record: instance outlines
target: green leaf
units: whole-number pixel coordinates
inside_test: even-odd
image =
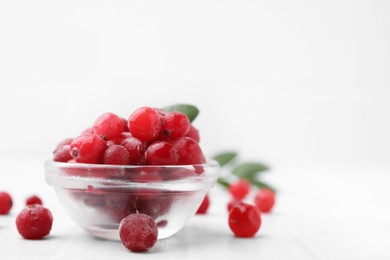
[[[224,187],[227,188],[230,186],[230,183],[225,179],[221,177],[218,177],[217,182]]]
[[[272,190],[274,192],[276,192],[276,189],[270,185],[262,181],[257,180],[253,179],[248,179],[252,184],[259,188],[266,188]]]
[[[192,105],[186,104],[178,104],[169,106],[163,108],[164,111],[168,112],[177,111],[186,114],[190,121],[191,122],[193,122],[199,113],[199,112],[198,108]]]
[[[259,173],[269,170],[269,169],[266,165],[259,163],[249,162],[238,165],[235,169],[234,169],[232,173],[237,176],[241,178],[246,178],[250,179],[253,178]]]
[[[225,165],[237,157],[237,153],[233,152],[225,152],[223,153],[219,153],[212,158],[218,162],[220,166],[224,166]]]

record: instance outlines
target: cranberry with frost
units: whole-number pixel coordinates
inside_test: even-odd
[[[227,209],[229,213],[231,210],[235,205],[240,203],[242,201],[234,199],[230,201],[229,202],[227,205]]]
[[[69,152],[70,146],[71,145],[65,145],[60,148],[54,151],[53,154],[53,160],[57,162],[67,162],[72,159],[72,157]]]
[[[275,194],[272,190],[266,189],[261,189],[256,193],[254,201],[258,209],[262,212],[267,213],[271,211],[275,203]]]
[[[112,113],[104,113],[95,120],[93,127],[93,132],[96,134],[101,136],[106,139],[111,140],[118,136],[124,131],[125,127],[123,119],[116,115]]]
[[[202,151],[199,145],[194,139],[187,137],[181,137],[174,143],[174,147],[176,148],[178,155],[178,160],[177,164],[181,165],[200,164],[204,163],[204,156]]]
[[[164,119],[164,123],[162,127],[162,133],[167,137],[173,139],[184,136],[189,132],[191,125],[191,124],[188,118],[184,113],[178,112],[170,112],[165,115]]]
[[[261,219],[260,214],[257,208],[253,205],[248,204],[241,202],[233,206],[229,213],[229,217],[228,222],[229,222],[229,226],[233,233],[238,237],[253,237],[257,233],[260,228],[261,224]]]
[[[8,214],[11,209],[13,205],[13,203],[12,198],[8,192],[0,192],[0,215],[4,215]]]
[[[26,205],[30,205],[37,204],[41,205],[43,204],[41,199],[37,196],[35,195],[33,195],[29,197],[26,200]]]
[[[83,135],[76,138],[71,143],[69,152],[72,157],[79,163],[88,163],[97,164],[102,162],[103,156],[107,146],[106,142],[99,135],[93,134],[89,134],[87,135]]]
[[[196,213],[197,214],[206,214],[207,211],[209,207],[210,202],[209,199],[208,195],[206,195]]]
[[[153,165],[173,165],[177,164],[178,160],[178,152],[176,148],[170,143],[163,141],[158,141],[150,145],[146,151],[146,159],[148,164]]]
[[[150,216],[143,214],[132,214],[123,219],[120,224],[119,231],[120,238],[123,245],[128,249],[135,252],[141,252],[146,251],[154,246],[157,240],[158,233],[158,229],[156,224]]]
[[[51,230],[53,219],[50,211],[46,208],[41,205],[36,204],[32,205],[27,205],[18,215],[16,219],[16,226],[18,231],[23,238],[28,239],[41,239],[49,234]]]
[[[142,141],[149,141],[153,140],[159,136],[161,129],[161,117],[160,113],[156,109],[149,107],[141,107],[131,114],[129,118],[129,130],[132,135]]]
[[[121,142],[121,146],[125,147],[129,154],[129,164],[133,165],[144,164],[145,164],[146,157],[145,159],[146,144],[145,143],[134,137],[129,137],[125,139]]]
[[[246,197],[249,192],[251,187],[251,183],[248,181],[244,179],[241,179],[231,184],[230,185],[228,189],[229,193],[230,192],[234,199],[239,200],[241,200]]]
[[[129,154],[125,147],[124,147],[120,145],[115,145],[115,144],[107,147],[104,153],[103,158],[103,164],[118,165],[125,165],[129,164],[130,160]]]
[[[200,141],[200,137],[199,132],[192,124],[189,131],[186,135],[186,136],[191,138],[195,140],[195,141],[199,143]]]

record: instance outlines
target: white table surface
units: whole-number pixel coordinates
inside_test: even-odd
[[[3,158],[1,162],[4,166],[1,171],[0,190],[7,190],[13,195],[14,207],[9,215],[0,217],[0,259],[122,259],[126,257],[133,259],[292,259],[390,259],[390,170],[386,167],[368,167],[364,168],[354,167],[323,168],[319,167],[278,167],[265,177],[279,188],[276,206],[272,214],[262,215],[262,227],[254,239],[240,239],[233,236],[227,224],[226,204],[229,197],[221,188],[215,187],[211,192],[211,206],[207,215],[193,217],[183,229],[171,238],[159,240],[154,248],[146,253],[133,253],[126,250],[120,242],[107,241],[93,238],[80,229],[66,214],[59,204],[54,192],[44,181],[43,164],[41,160],[24,161],[16,164]],[[50,236],[44,240],[32,241],[22,239],[16,230],[14,222],[17,214],[23,207],[25,198],[32,193],[42,196],[44,203],[52,211],[54,222]]]

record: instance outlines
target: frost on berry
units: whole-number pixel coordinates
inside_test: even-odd
[[[46,208],[41,205],[36,204],[32,205],[27,205],[18,215],[16,219],[16,226],[18,231],[23,238],[28,239],[41,239],[49,234],[52,226],[53,218],[50,211]]]
[[[229,213],[229,226],[233,233],[238,237],[253,237],[257,233],[260,228],[261,224],[261,220],[260,213],[257,208],[253,205],[248,204],[241,202],[236,204],[235,204]]]
[[[132,251],[139,252],[146,251],[154,246],[157,240],[158,235],[158,231],[157,226],[153,219],[149,216],[144,214],[139,213],[137,214],[131,214],[122,220],[120,224],[119,231],[120,238],[123,245],[128,249]]]

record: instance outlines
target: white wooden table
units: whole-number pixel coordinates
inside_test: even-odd
[[[211,193],[212,204],[208,214],[204,216],[195,216],[181,231],[171,238],[158,241],[155,247],[147,253],[133,253],[128,251],[118,242],[101,240],[93,238],[80,229],[66,214],[59,204],[54,192],[44,181],[43,164],[41,160],[24,161],[14,165],[12,161],[2,159],[0,190],[8,190],[14,198],[14,206],[9,216],[0,216],[0,259],[122,259],[126,257],[134,259],[311,259],[390,259],[390,169],[386,167],[369,168],[343,167],[325,169],[317,166],[302,168],[289,166],[279,167],[268,175],[268,179],[279,188],[277,205],[272,214],[262,216],[263,223],[258,235],[252,239],[238,239],[233,236],[227,224],[226,204],[229,196],[219,187],[215,187]],[[51,209],[54,217],[54,222],[51,234],[48,238],[40,241],[23,240],[17,232],[14,224],[17,213],[22,209],[25,197],[33,193],[40,195],[44,200],[45,205]]]

